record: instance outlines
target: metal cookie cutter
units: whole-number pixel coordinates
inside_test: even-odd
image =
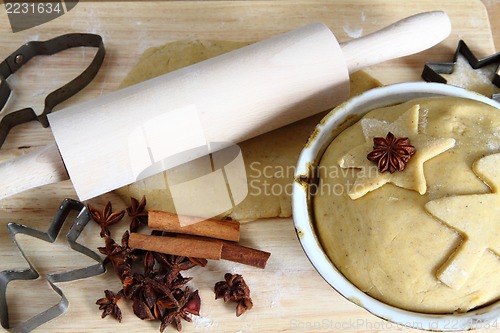
[[[46,41],[32,41],[25,44],[0,63],[0,110],[2,110],[9,98],[11,90],[6,80],[10,75],[14,73],[32,58],[38,55],[51,55],[70,48],[79,47],[94,47],[98,48],[96,55],[88,67],[77,77],[63,86],[52,92],[46,97],[44,109],[41,115],[37,115],[32,108],[26,108],[12,112],[4,116],[0,123],[0,147],[2,146],[11,128],[22,123],[34,120],[38,120],[44,128],[49,126],[47,116],[57,104],[68,99],[89,84],[96,75],[102,64],[105,54],[104,44],[101,36],[95,34],[77,33],[72,33],[59,36]]]
[[[103,262],[99,254],[76,242],[77,239],[90,219],[90,215],[84,204],[78,201],[72,199],[66,198],[55,215],[46,233],[17,223],[9,223],[7,226],[11,236],[23,256],[29,265],[29,269],[23,270],[7,270],[0,272],[0,318],[2,327],[12,332],[28,332],[64,313],[69,306],[69,302],[60,288],[55,285],[59,282],[66,282],[93,276],[103,273],[105,269]],[[67,272],[54,274],[48,274],[46,278],[53,290],[60,295],[61,299],[58,303],[45,311],[23,322],[19,325],[15,327],[10,327],[7,301],[6,294],[8,283],[15,280],[31,280],[39,278],[39,274],[15,238],[17,234],[25,234],[52,243],[55,241],[65,221],[72,210],[79,212],[72,225],[67,235],[67,241],[71,248],[89,257],[97,262],[97,264],[87,267]]]
[[[454,67],[456,65],[459,54],[463,55],[474,70],[497,62],[498,66],[492,79],[492,83],[498,87],[500,87],[500,52],[479,60],[472,52],[463,40],[460,40],[454,55],[453,62],[427,62],[424,66],[421,76],[425,81],[442,83],[446,84],[447,80],[440,74],[449,74],[453,73]],[[500,93],[492,94],[491,98],[496,101],[500,102]]]

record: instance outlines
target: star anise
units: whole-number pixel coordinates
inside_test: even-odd
[[[103,310],[102,319],[109,315],[111,315],[116,318],[120,323],[122,319],[122,314],[120,309],[116,303],[123,297],[123,290],[121,290],[115,295],[111,290],[104,290],[105,297],[100,299],[96,301],[96,304],[99,305],[99,310]]]
[[[192,319],[188,316],[190,314],[195,315],[199,315],[201,301],[197,290],[192,294],[188,286],[183,290],[177,289],[172,293],[176,301],[167,300],[160,305],[164,310],[165,314],[161,320],[160,332],[164,331],[166,327],[173,323],[178,331],[182,330],[181,318],[191,323]]]
[[[136,199],[132,197],[130,198],[131,202],[131,206],[126,209],[127,213],[131,218],[130,229],[131,232],[136,232],[141,224],[147,225],[148,214],[146,210],[145,212],[146,200],[145,196],[143,196],[140,202]]]
[[[136,316],[142,320],[151,320],[158,319],[154,314],[152,310],[157,302],[158,298],[158,294],[151,284],[147,282],[147,278],[142,278],[140,285],[137,289],[137,291],[132,298],[133,304],[133,311]]]
[[[199,297],[197,292],[191,295],[189,289],[181,290],[192,278],[186,278],[181,275],[179,271],[196,266],[190,260],[184,257],[168,256],[148,251],[144,253],[143,262],[144,274],[135,273],[127,275],[123,280],[123,293],[126,298],[132,301],[132,306],[134,314],[139,318],[143,320],[153,320],[157,319],[162,321],[163,329],[173,322],[180,330],[181,326],[180,320],[188,318],[186,313],[196,314],[199,310]],[[198,298],[198,306],[196,309],[196,301]]]
[[[399,171],[403,171],[411,156],[415,154],[416,150],[415,147],[410,144],[410,141],[407,137],[397,138],[389,131],[386,138],[376,137],[372,140],[374,141],[373,151],[367,155],[367,159],[373,162],[377,163],[378,169],[381,173],[388,171],[392,174],[397,170]]]
[[[182,319],[191,322],[191,315],[199,315],[201,301],[197,290],[193,292],[186,285],[192,278],[183,276],[181,272],[197,266],[207,266],[207,259],[171,255],[148,251],[133,249],[129,246],[129,232],[125,231],[120,244],[116,243],[111,237],[108,227],[121,219],[125,212],[113,213],[110,202],[101,213],[89,205],[89,210],[94,218],[101,226],[101,233],[105,240],[105,247],[97,248],[101,253],[106,255],[105,263],[111,263],[122,284],[122,289],[116,296],[109,290],[104,291],[106,296],[96,302],[103,311],[103,317],[111,314],[121,321],[122,314],[116,303],[122,298],[131,301],[134,314],[142,320],[159,320],[161,333],[171,324],[174,325],[179,332],[182,328]],[[225,287],[216,287],[216,293],[226,301],[232,300],[238,302],[236,313],[237,317],[253,306],[249,289],[241,275],[226,275]],[[131,198],[131,205],[126,211],[132,219],[130,230],[136,230],[143,223],[147,223],[147,212],[145,212],[146,199],[143,197],[141,201]],[[165,232],[153,230],[152,235],[163,235]],[[142,271],[137,268],[138,262],[142,262]]]
[[[236,309],[236,316],[238,317],[246,311],[251,309],[253,307],[253,303],[250,297],[250,290],[243,278],[240,274],[236,274],[226,273],[224,277],[225,281],[220,281],[215,284],[214,289],[215,295],[215,299],[223,298],[224,302],[233,301],[238,302]]]
[[[207,265],[208,261],[205,259],[180,256],[166,254],[154,252],[154,256],[157,261],[162,265],[168,266],[172,270],[176,271],[180,271],[187,270],[196,266],[200,266],[204,267]]]
[[[119,222],[124,216],[125,210],[118,212],[112,212],[112,205],[109,201],[105,206],[102,212],[93,207],[89,204],[88,206],[89,212],[93,220],[99,224],[101,228],[100,236],[104,238],[106,236],[111,236],[109,229],[109,225],[110,226]]]
[[[147,251],[144,256],[143,262],[144,272],[145,275],[149,275],[154,273],[155,263],[154,252],[150,251]]]
[[[132,262],[134,258],[133,250],[129,248],[128,243],[128,238],[129,234],[127,230],[122,237],[122,245],[117,244],[113,239],[108,236],[105,237],[105,247],[99,247],[98,249],[100,253],[106,255],[104,262],[105,264],[109,262],[111,263],[116,273],[122,282],[128,275],[129,277],[132,273]]]

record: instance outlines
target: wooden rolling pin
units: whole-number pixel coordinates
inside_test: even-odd
[[[319,22],[297,29],[135,85],[65,109],[49,115],[49,120],[57,145],[50,146],[42,151],[0,165],[0,199],[33,187],[68,179],[67,171],[80,200],[85,200],[131,183],[140,179],[211,152],[208,147],[213,143],[234,144],[331,108],[345,100],[349,94],[349,73],[373,64],[422,51],[440,42],[449,35],[451,28],[450,21],[444,12],[437,11],[420,14],[406,18],[377,32],[340,45],[327,27]]]

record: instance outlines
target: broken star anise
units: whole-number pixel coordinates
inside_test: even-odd
[[[224,277],[225,281],[220,281],[215,284],[214,289],[215,295],[215,299],[223,298],[224,302],[233,301],[238,302],[236,309],[236,316],[238,317],[246,311],[251,309],[253,307],[253,303],[250,297],[250,290],[243,278],[240,274],[236,274],[226,273]]]
[[[116,303],[123,297],[123,290],[121,290],[115,295],[111,290],[104,290],[105,297],[100,299],[96,301],[96,304],[99,305],[99,310],[103,310],[102,319],[109,315],[114,316],[120,323],[122,319],[122,314],[120,309]]]
[[[119,222],[123,217],[125,213],[125,210],[118,212],[112,212],[112,205],[109,201],[105,206],[102,212],[93,207],[89,203],[88,208],[89,212],[93,220],[99,224],[101,228],[100,236],[103,238],[107,236],[111,236],[109,229],[109,225],[110,226]]]
[[[376,137],[373,140],[374,144],[372,152],[367,155],[367,159],[377,164],[379,172],[383,173],[389,171],[392,175],[396,170],[403,171],[411,156],[415,154],[416,150],[415,147],[410,144],[410,141],[407,137],[397,138],[389,131],[386,138]]]
[[[132,197],[130,198],[131,202],[131,206],[126,208],[127,214],[131,217],[130,228],[130,232],[136,232],[141,224],[147,225],[148,214],[146,210],[145,212],[146,200],[145,196],[143,196],[140,202],[136,199]]]

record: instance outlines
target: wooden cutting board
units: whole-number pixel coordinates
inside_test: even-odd
[[[95,80],[79,94],[57,108],[76,103],[113,91],[147,48],[182,39],[216,39],[242,41],[259,40],[314,21],[321,21],[329,26],[341,42],[360,35],[365,35],[406,16],[429,10],[446,10],[452,20],[453,28],[451,36],[436,47],[422,53],[371,67],[368,72],[385,84],[419,80],[425,61],[450,61],[460,38],[464,39],[478,57],[486,56],[495,52],[487,11],[480,1],[460,0],[429,0],[400,4],[392,0],[352,1],[311,1],[134,2],[80,2],[73,10],[49,23],[15,34],[11,32],[4,7],[0,8],[0,32],[1,58],[5,58],[22,44],[31,40],[44,40],[69,32],[87,32],[100,34],[104,39],[107,54],[103,66]],[[212,262],[204,269],[193,269],[186,275],[194,277],[191,286],[199,290],[202,301],[201,317],[183,325],[185,332],[212,331],[217,332],[336,331],[349,332],[398,330],[402,328],[378,318],[343,298],[320,277],[305,256],[296,237],[291,219],[271,219],[248,223],[242,226],[242,243],[273,253],[265,270],[224,262]],[[95,301],[103,295],[103,289],[120,290],[120,285],[112,271],[95,277],[59,284],[70,303],[67,313],[39,327],[38,332],[157,332],[159,322],[142,322],[132,314],[129,303],[121,303],[124,318],[121,324],[110,318],[102,320]],[[17,238],[42,276],[37,281],[12,282],[8,287],[9,308],[13,325],[29,318],[60,301],[44,280],[46,274],[84,267],[91,263],[87,258],[69,249],[65,241],[66,227],[57,241],[51,244],[21,236]],[[0,201],[0,270],[25,268],[26,264],[9,236],[5,225],[9,222],[22,223],[45,231],[64,197],[77,198],[69,181],[36,189]],[[94,51],[87,49],[75,49],[50,57],[40,57],[33,60],[9,80],[16,96],[2,113],[33,105],[40,112],[46,94],[73,78],[91,61]],[[234,306],[214,300],[212,287],[227,271],[243,274],[252,291],[255,308],[237,319],[234,315]],[[37,123],[20,125],[10,135],[0,151],[0,160],[5,160],[25,153],[53,141],[50,129],[44,129]],[[92,223],[87,226],[79,240],[83,244],[94,249],[102,244],[97,225]],[[117,210],[126,206],[115,194],[109,193],[91,201],[94,206],[102,206],[110,199]],[[111,230],[120,236],[126,225]]]

